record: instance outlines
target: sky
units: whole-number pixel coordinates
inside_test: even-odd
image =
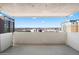
[[[63,18],[34,18],[36,17],[32,18],[33,17],[25,18],[21,18],[23,17],[18,18],[16,17],[15,23],[15,27],[18,28],[43,28],[56,27],[60,27],[59,23],[60,25],[62,21],[63,22],[64,22]]]
[[[56,17],[58,18],[52,17],[46,17],[48,18],[43,17],[37,18],[39,17],[35,18],[37,17],[15,17],[15,28],[48,28],[57,27],[61,27],[61,23],[65,21],[65,19],[71,20],[70,19],[72,20],[79,19],[79,12],[75,12],[77,13],[73,13],[72,15],[64,17]]]

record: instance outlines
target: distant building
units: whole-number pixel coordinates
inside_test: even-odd
[[[16,28],[15,31],[20,32],[60,32],[61,30],[61,28]]]
[[[62,23],[62,31],[67,32],[79,32],[79,21],[77,20],[69,20],[69,21]]]

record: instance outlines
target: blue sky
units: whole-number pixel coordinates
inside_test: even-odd
[[[69,19],[67,20],[74,19],[79,19],[79,12],[77,12],[69,16],[65,17],[57,17],[59,18],[48,17],[50,18],[46,17],[48,18],[43,17],[45,18],[41,17],[41,18],[30,17],[26,18],[28,17],[15,17],[15,27],[18,28],[43,28],[56,27],[60,27],[62,25],[59,25],[63,22],[64,22],[65,19]]]
[[[60,27],[60,23],[65,21],[62,19],[64,18],[30,18],[32,17],[28,18],[23,18],[19,17],[21,18],[14,18],[16,19],[15,22],[15,27],[18,28],[25,28],[25,27],[29,28],[27,27],[32,28],[42,28],[55,27]]]

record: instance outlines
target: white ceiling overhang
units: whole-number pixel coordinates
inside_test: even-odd
[[[19,3],[6,3],[2,4],[1,2],[0,6],[0,10],[2,10],[8,13],[9,15],[14,16],[21,17],[34,16],[40,16],[38,17],[43,16],[49,16],[54,17],[52,16],[56,17],[54,16],[58,17],[59,16],[60,17],[67,16],[75,12],[78,12],[79,10],[79,4],[78,3],[72,4],[74,3],[68,4],[69,3],[64,4],[63,2],[63,4],[57,3],[58,4],[54,3],[48,4],[50,3],[46,4],[48,3],[44,4],[46,3],[43,4],[39,3],[33,4],[35,3],[30,4],[32,3],[21,3],[23,4]]]

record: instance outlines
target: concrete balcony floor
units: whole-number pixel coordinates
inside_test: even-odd
[[[16,46],[8,48],[7,50],[1,53],[0,54],[1,55],[79,55],[79,52],[72,48],[68,46],[64,45],[16,45]]]

